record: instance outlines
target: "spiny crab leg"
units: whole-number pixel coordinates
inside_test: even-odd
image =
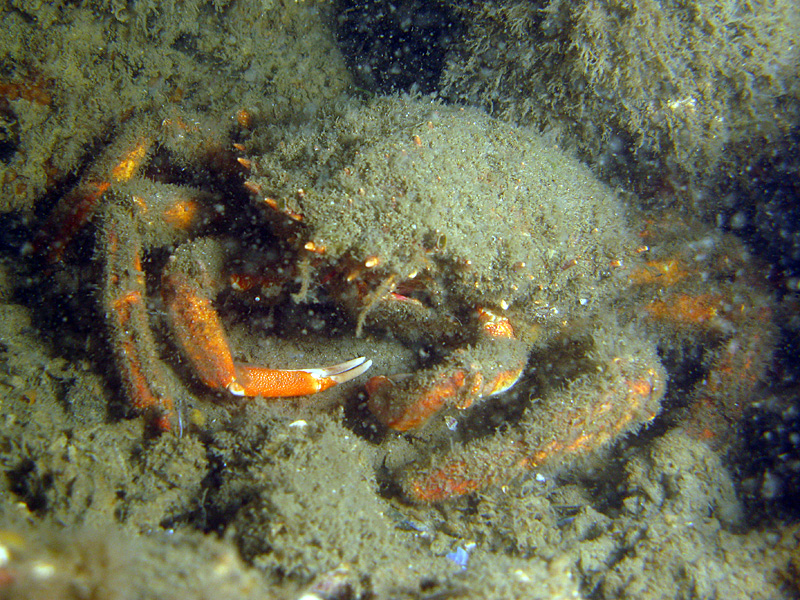
[[[128,213],[115,207],[108,212],[101,243],[105,256],[105,273],[102,298],[120,378],[131,403],[137,410],[148,412],[158,430],[170,430],[174,419],[174,406],[169,377],[157,355],[155,339],[149,325],[146,304],[145,274],[142,269],[141,254],[141,240]]]
[[[427,461],[406,466],[400,478],[400,484],[407,498],[420,503],[440,502],[480,490],[500,482],[509,481],[521,473],[534,469],[556,469],[558,464],[608,448],[625,433],[634,432],[656,418],[666,387],[666,374],[652,345],[644,341],[628,340],[628,344],[619,345],[629,352],[622,356],[605,357],[597,364],[599,368],[556,392],[548,404],[524,415],[519,427],[509,432],[500,432],[445,453],[437,453]],[[611,347],[599,352],[618,349]]]

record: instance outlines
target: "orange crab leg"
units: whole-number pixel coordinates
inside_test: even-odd
[[[110,187],[110,183],[89,181],[64,197],[60,207],[48,221],[47,225],[40,234],[37,244],[44,240],[47,247],[47,260],[52,263],[61,260],[68,243],[74,238],[77,233],[89,220],[94,213],[100,200]]]
[[[386,401],[397,393],[395,389],[396,385],[394,381],[384,376],[375,376],[369,379],[366,385],[366,390],[370,399],[369,406],[370,410],[385,426],[397,431],[404,432],[419,428],[434,414],[443,408],[450,399],[456,397],[464,386],[466,374],[463,370],[458,369],[450,373],[445,372],[437,382],[418,394],[413,403],[409,405],[403,405]],[[410,395],[403,391],[399,391],[400,395]]]
[[[535,416],[527,417],[529,434],[499,435],[475,442],[446,456],[439,456],[427,465],[413,465],[401,476],[401,485],[408,498],[417,503],[435,503],[461,496],[513,478],[524,471],[548,466],[610,446],[623,433],[632,432],[654,419],[665,390],[665,373],[652,354],[624,360],[615,359],[606,366],[606,372],[616,372],[613,386],[599,385],[602,375],[577,385],[573,399],[581,398],[581,403],[566,399],[569,389],[559,393],[560,401],[541,419],[547,426],[539,425]]]
[[[174,414],[172,398],[167,387],[163,368],[157,358],[156,344],[148,324],[147,311],[144,299],[145,293],[145,277],[141,264],[141,241],[130,220],[122,211],[111,211],[107,220],[102,247],[105,254],[105,279],[103,287],[103,305],[106,313],[120,378],[132,405],[138,410],[151,413],[156,427],[163,431],[171,429],[171,422]]]
[[[173,407],[172,398],[155,388],[148,375],[153,376],[152,364],[149,369],[145,366],[148,358],[146,346],[133,332],[132,321],[137,321],[144,312],[144,304],[141,295],[136,292],[130,292],[123,297],[115,301],[112,310],[113,317],[112,328],[116,331],[122,332],[118,337],[116,351],[120,377],[136,410],[153,412],[155,426],[158,430],[165,431],[170,430]]]
[[[162,293],[167,306],[169,319],[178,342],[202,382],[213,389],[224,389],[235,383],[236,375],[232,357],[223,327],[216,311],[213,307],[211,301],[188,276],[181,274],[164,275],[162,282]]]
[[[233,395],[251,397],[293,397],[313,394],[352,379],[362,374],[371,367],[372,361],[362,357],[329,367],[291,370],[272,369],[241,363],[234,363],[226,336],[219,317],[210,300],[191,277],[177,272],[163,277],[163,292],[173,330],[180,345],[202,382],[213,389],[225,389]]]
[[[37,246],[43,243],[47,250],[47,257],[50,263],[60,260],[67,246],[81,228],[93,217],[101,201],[113,184],[130,181],[136,174],[144,163],[150,148],[150,140],[138,139],[122,151],[117,147],[111,148],[106,155],[122,155],[109,168],[107,172],[96,173],[94,177],[79,183],[77,187],[62,199],[38,237]]]

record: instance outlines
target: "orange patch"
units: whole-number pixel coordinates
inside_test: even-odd
[[[228,342],[219,317],[210,300],[185,276],[174,274],[163,278],[163,293],[171,323],[177,339],[187,357],[203,383],[214,389],[225,389],[235,378],[235,370]]]
[[[653,301],[645,306],[644,310],[653,318],[669,321],[681,325],[705,325],[718,314],[721,301],[721,296],[714,294],[704,294],[697,296],[691,296],[687,294],[679,294],[666,300]]]

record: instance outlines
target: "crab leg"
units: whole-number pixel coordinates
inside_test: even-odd
[[[174,416],[173,400],[166,373],[157,357],[156,344],[149,326],[145,298],[145,276],[141,264],[141,240],[129,215],[123,210],[115,208],[109,211],[101,246],[105,255],[105,279],[103,287],[103,302],[109,327],[109,332],[121,381],[132,404],[137,410],[150,413],[156,428],[163,431],[170,429]]]
[[[106,150],[98,164],[102,166],[96,168],[69,193],[61,200],[44,227],[37,236],[36,245],[45,247],[48,261],[52,263],[60,260],[67,246],[77,233],[94,215],[101,205],[101,201],[116,184],[128,182],[136,175],[145,161],[152,145],[149,139],[137,137],[133,139],[124,138],[125,142],[115,144]]]
[[[273,369],[241,363],[234,363],[228,341],[219,317],[209,297],[205,294],[196,278],[180,272],[170,272],[163,277],[162,292],[167,305],[169,318],[179,344],[202,382],[213,389],[224,389],[236,396],[257,397],[293,397],[313,394],[357,377],[367,371],[373,362],[362,357],[329,367],[300,369]]]
[[[435,503],[461,496],[513,478],[530,469],[557,469],[561,465],[582,456],[587,456],[609,447],[624,434],[634,432],[652,421],[658,412],[666,389],[666,374],[652,343],[634,338],[616,340],[602,329],[595,334],[602,340],[596,349],[598,361],[595,368],[559,390],[537,409],[526,413],[514,430],[479,439],[435,455],[427,461],[406,466],[400,474],[401,488],[410,500],[420,503]]]
[[[178,343],[200,380],[209,387],[216,389],[223,389],[236,384],[235,371],[233,360],[225,333],[218,315],[210,300],[190,277],[181,273],[165,274],[162,280],[162,294],[166,304],[168,317]]]

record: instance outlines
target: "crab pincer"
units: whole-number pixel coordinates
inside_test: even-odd
[[[366,372],[372,365],[372,360],[367,360],[364,356],[335,365],[318,368],[292,369],[272,369],[236,362],[236,380],[226,387],[230,393],[237,396],[292,397],[313,394],[353,379]]]
[[[162,291],[167,307],[169,319],[177,341],[201,381],[212,389],[226,390],[234,396],[278,398],[310,395],[351,380],[366,372],[373,363],[362,356],[333,366],[301,369],[274,369],[243,363],[234,362],[227,337],[217,312],[197,277],[181,272],[173,271],[165,274],[162,281]]]
[[[476,311],[477,323],[477,341],[468,351],[461,349],[455,351],[441,364],[419,372],[412,376],[402,375],[393,377],[377,376],[370,378],[366,385],[370,410],[385,426],[396,431],[404,432],[422,427],[431,417],[447,407],[463,410],[470,407],[476,400],[504,392],[512,388],[520,378],[526,363],[529,349],[528,344],[516,338],[508,318],[486,308],[480,308]]]

